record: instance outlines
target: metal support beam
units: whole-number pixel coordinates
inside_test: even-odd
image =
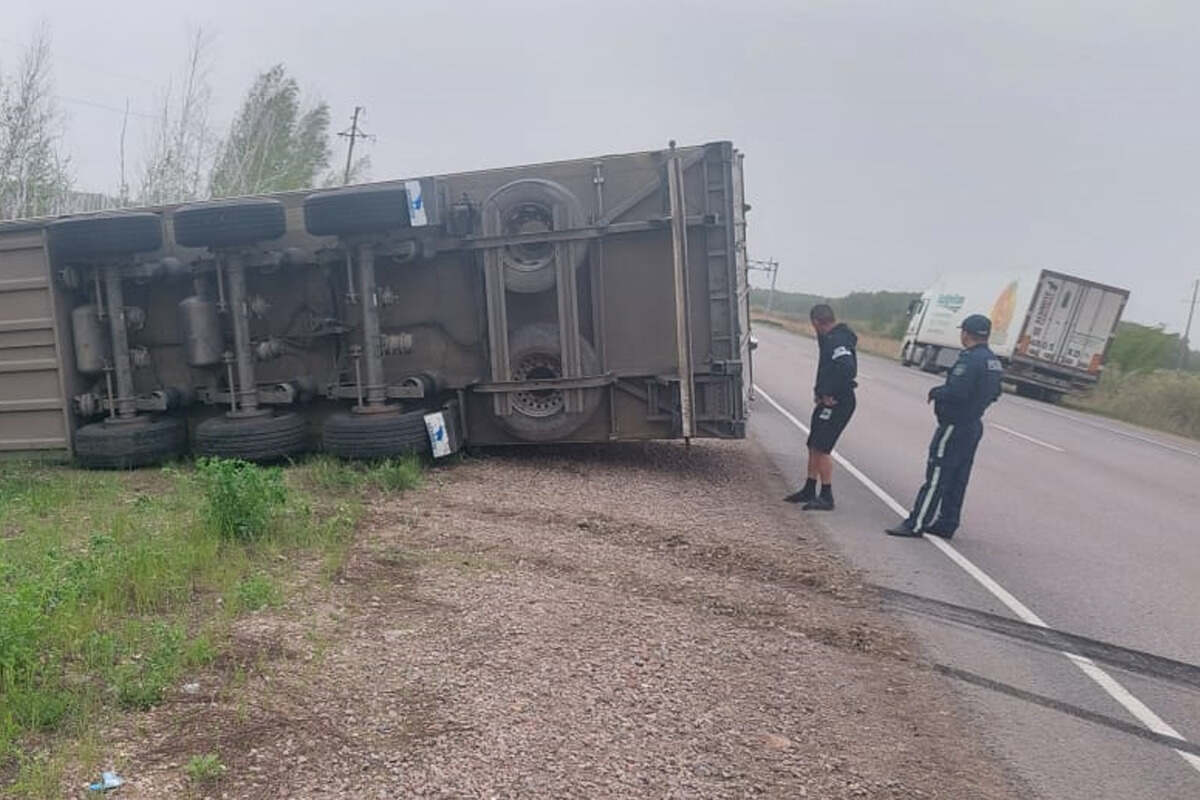
[[[499,250],[488,249],[484,251],[484,267],[490,370],[492,382],[507,382],[511,380],[511,374],[504,272]],[[494,412],[497,416],[506,417],[512,413],[511,397],[502,392],[493,398]],[[500,231],[502,228],[498,210],[493,207],[485,210],[484,231]]]
[[[127,419],[136,416],[136,401],[134,390],[121,278],[120,271],[116,265],[109,265],[104,268],[104,275],[113,350],[113,357],[116,382],[116,395],[115,402],[117,414],[120,418]]]
[[[255,412],[259,406],[254,361],[251,346],[249,326],[249,311],[246,294],[244,257],[238,253],[227,254],[225,264],[228,283],[228,298],[231,312],[238,383],[236,394],[239,412]]]
[[[363,352],[366,369],[366,401],[368,406],[377,406],[386,403],[386,386],[384,381],[378,293],[376,283],[375,260],[375,252],[373,244],[369,242],[360,242],[357,247],[357,255],[359,270],[359,289],[362,301],[363,339]]]
[[[571,248],[582,244],[558,243],[554,247],[560,345],[560,365],[562,377],[570,379],[582,376],[582,363],[580,349],[580,327],[576,273],[571,255]],[[583,413],[584,405],[582,393],[577,390],[565,390],[564,395],[564,411],[569,414]],[[553,213],[553,224],[556,229],[565,223],[562,206],[556,204]]]
[[[686,204],[684,194],[682,160],[673,152],[667,166],[668,190],[671,220],[674,279],[677,356],[680,402],[681,434],[686,440],[695,435],[694,414],[694,396],[690,308],[687,243]]]

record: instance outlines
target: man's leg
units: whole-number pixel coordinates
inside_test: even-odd
[[[925,527],[932,533],[949,538],[954,534],[960,523],[960,515],[976,451],[982,436],[982,425],[980,424],[973,430],[964,430],[962,435],[952,442],[954,452],[948,460],[952,469],[946,477],[945,488],[936,520]]]
[[[804,510],[834,510],[834,503],[832,489],[833,457],[830,452],[816,451],[816,459],[817,475],[821,485],[820,493],[804,505]]]
[[[944,459],[955,431],[955,424],[938,425],[931,440],[928,454],[925,481],[918,491],[916,499],[908,517],[904,522],[886,530],[889,534],[903,536],[919,536],[924,526],[933,520],[941,500],[944,489]]]
[[[808,449],[808,456],[806,476],[807,480],[802,488],[784,498],[786,502],[801,503],[806,503],[817,497],[817,483],[820,479],[818,463],[820,454],[810,445]]]
[[[816,452],[816,476],[824,487],[831,486],[832,482],[833,465],[833,459],[831,453]]]

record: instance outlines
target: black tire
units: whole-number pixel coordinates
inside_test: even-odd
[[[402,412],[356,414],[352,412],[338,412],[327,418],[323,428],[323,449],[330,454],[349,459],[384,459],[410,454],[427,454],[431,449],[424,419],[425,411]]]
[[[207,419],[197,426],[194,439],[194,450],[197,455],[218,457],[268,463],[285,460],[303,453],[309,449],[309,434],[306,419],[297,413],[290,412],[272,416],[233,418],[223,416]]]
[[[175,211],[172,217],[176,242],[182,246],[218,248],[246,246],[262,241],[277,239],[286,232],[286,213],[283,204],[276,200],[262,199],[244,199],[183,206]]]
[[[910,342],[903,346],[900,359],[902,366],[907,367],[911,367],[914,363],[910,357],[912,343]]]
[[[306,230],[315,236],[336,236],[379,233],[411,225],[408,192],[403,187],[389,186],[366,186],[334,190],[309,195],[304,202],[304,214]]]
[[[74,438],[75,459],[81,467],[89,469],[126,469],[157,464],[179,456],[185,450],[187,429],[184,420],[173,417],[160,417],[151,419],[117,423],[99,422],[86,425],[76,430]]]
[[[162,219],[158,214],[141,212],[120,213],[115,212],[58,220],[47,225],[47,234],[51,250],[55,258],[64,261],[93,260],[158,250],[162,245]]]
[[[513,393],[512,398],[512,414],[498,418],[502,426],[515,436],[526,441],[540,442],[561,440],[573,433],[593,416],[601,401],[602,390],[598,388],[583,389],[584,409],[580,414],[567,414],[564,409],[564,395],[558,390]],[[559,327],[553,324],[541,323],[522,327],[510,336],[510,361],[513,381],[561,377]],[[598,374],[599,363],[594,350],[586,340],[580,339],[582,370],[585,376]]]
[[[504,185],[491,194],[484,203],[484,233],[488,235],[507,235],[554,230],[554,209],[559,206],[561,226],[568,229],[581,227],[585,220],[579,200],[564,187],[552,181],[540,179],[521,179]],[[509,245],[499,251],[504,270],[506,289],[518,293],[539,293],[553,288],[556,283],[554,245],[550,243]],[[586,247],[580,242],[572,242],[565,247],[573,269],[578,269],[586,254]]]
[[[935,374],[939,372],[939,368],[937,364],[937,359],[939,352],[939,348],[933,346],[927,345],[923,351],[920,364],[920,369],[925,372]]]

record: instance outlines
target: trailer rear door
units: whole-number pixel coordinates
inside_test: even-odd
[[[1128,295],[1127,291],[1051,272],[1044,272],[1039,284],[1023,340],[1022,355],[1040,361],[1094,374],[1099,374],[1108,342],[1120,318]]]
[[[0,233],[0,451],[68,450],[68,430],[55,329],[55,310],[41,228]]]

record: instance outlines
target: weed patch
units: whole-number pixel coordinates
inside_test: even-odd
[[[288,498],[287,488],[284,483],[282,469],[278,467],[265,468],[244,461],[215,458],[202,458],[196,462],[196,474],[204,492],[206,517],[210,525],[223,537],[246,541],[258,539],[267,533],[276,515]]]
[[[202,754],[191,757],[185,766],[185,772],[191,780],[201,783],[209,783],[219,779],[227,770],[215,753]]]
[[[284,600],[288,565],[303,561],[288,554],[310,553],[321,559],[324,578],[340,570],[362,510],[361,490],[414,486],[421,474],[417,460],[352,467],[318,461],[284,470],[216,459],[164,469],[127,472],[87,472],[50,464],[0,459],[0,796],[61,797],[60,774],[83,742],[91,741],[98,722],[113,710],[135,712],[158,705],[197,670],[218,662],[231,645],[229,621],[238,615],[279,606]]]

